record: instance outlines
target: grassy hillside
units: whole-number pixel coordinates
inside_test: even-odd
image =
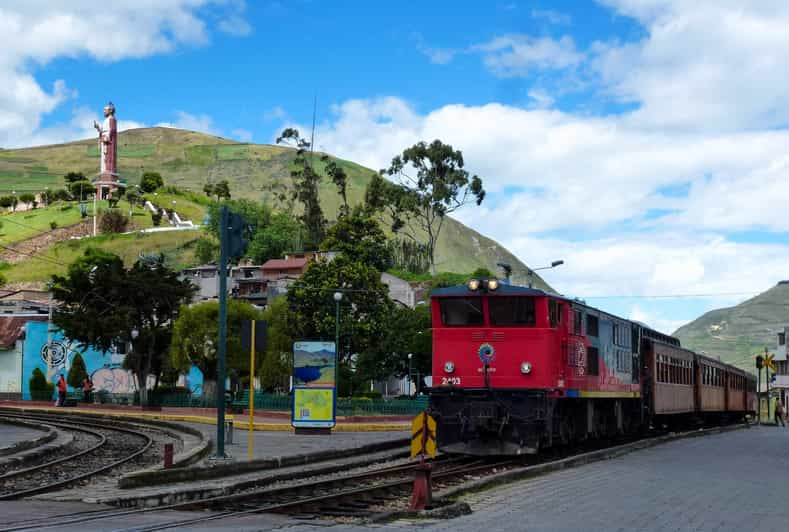
[[[200,192],[205,182],[228,179],[233,197],[253,199],[283,208],[289,207],[277,204],[277,193],[290,190],[289,172],[294,154],[293,149],[277,146],[238,143],[209,135],[169,128],[144,128],[122,132],[119,136],[119,173],[131,184],[137,183],[143,171],[161,171],[167,185]],[[69,171],[81,171],[91,177],[98,171],[98,150],[96,141],[91,139],[66,144],[0,151],[0,194],[25,191],[42,191],[45,187],[62,188],[62,176]],[[525,278],[527,267],[500,245],[452,219],[444,226],[437,250],[437,266],[444,271],[472,271],[480,266],[495,270],[497,262],[509,262],[512,266],[515,280]],[[348,161],[337,160],[349,176],[348,196],[352,203],[360,202],[373,171]],[[339,197],[333,184],[327,180],[320,186],[320,199],[327,217],[334,220],[339,206]],[[540,278],[535,275],[536,286],[547,287]],[[316,165],[321,166],[320,154],[315,154]]]
[[[673,334],[681,339],[682,345],[697,351],[704,351],[711,356],[719,356],[722,360],[733,363],[749,371],[754,371],[754,354],[763,351],[765,346],[771,349],[776,345],[776,331],[789,324],[789,284],[778,284],[769,290],[734,307],[713,310],[679,329]]]

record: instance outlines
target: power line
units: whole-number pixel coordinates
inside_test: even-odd
[[[712,297],[735,296],[756,295],[760,292],[720,292],[716,293],[675,294],[651,295],[615,295],[593,296],[578,296],[582,299],[669,299],[692,298],[705,298]]]

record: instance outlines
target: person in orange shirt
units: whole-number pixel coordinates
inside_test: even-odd
[[[93,384],[91,379],[89,375],[84,378],[83,384],[83,398],[85,403],[92,403],[92,398]]]
[[[59,379],[57,384],[58,396],[58,406],[65,406],[66,399],[67,385],[66,381],[63,375],[64,374],[60,374]]]

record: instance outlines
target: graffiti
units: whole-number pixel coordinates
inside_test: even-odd
[[[105,368],[96,369],[91,376],[95,391],[104,390],[110,393],[133,393],[136,389],[132,375],[130,371],[125,370],[118,368]]]
[[[49,364],[52,368],[64,367],[70,347],[61,342],[52,342],[50,345],[44,344],[41,348],[40,352],[42,361]]]

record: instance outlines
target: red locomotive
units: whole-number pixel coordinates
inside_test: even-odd
[[[437,418],[439,447],[446,452],[500,455],[532,453],[559,443],[565,444],[591,438],[635,433],[653,424],[666,424],[698,418],[741,418],[755,410],[755,378],[734,367],[681,348],[679,340],[632,321],[617,317],[574,300],[535,289],[501,284],[498,280],[472,279],[468,285],[434,290],[432,297],[433,349],[433,386],[430,391],[430,412]]]

